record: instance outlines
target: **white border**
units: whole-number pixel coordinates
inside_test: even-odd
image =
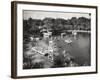
[[[95,9],[87,8],[70,7],[64,7],[54,6],[38,5],[33,5],[21,4],[17,4],[17,76],[25,76],[40,75],[52,74],[56,74],[71,73],[75,73],[88,72],[92,72],[96,71],[96,65],[95,67],[96,63],[96,42],[95,44],[96,40],[96,11]],[[91,13],[91,66],[87,67],[77,67],[61,68],[55,68],[41,69],[37,69],[23,70],[23,49],[22,45],[23,45],[23,21],[22,22],[23,18],[23,10],[40,10],[51,11],[55,11],[70,12],[78,12]]]

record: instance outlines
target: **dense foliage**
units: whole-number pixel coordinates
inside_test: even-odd
[[[27,20],[23,20],[23,25],[25,34],[26,33],[30,33],[30,34],[34,33],[38,32],[36,33],[40,32],[40,30],[44,28],[49,29],[53,31],[55,31],[56,29],[56,31],[71,30],[83,30],[90,31],[91,29],[90,25],[91,27],[90,22],[91,22],[90,19],[83,17],[75,18],[77,17],[73,17],[70,19],[66,19],[68,20],[61,18],[55,18],[57,19],[47,17],[42,20],[40,19],[34,19],[30,18]]]

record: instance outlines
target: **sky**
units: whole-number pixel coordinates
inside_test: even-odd
[[[32,10],[34,11],[28,10],[24,10],[23,13],[23,19],[26,20],[31,17],[31,18],[36,19],[44,19],[46,17],[58,18],[71,19],[73,17],[78,17],[76,18],[81,17],[83,17],[90,18],[89,13],[78,13],[72,12],[74,13],[70,12],[56,12],[52,11],[54,12],[48,11],[36,11]]]

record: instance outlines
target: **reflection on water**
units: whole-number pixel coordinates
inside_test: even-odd
[[[57,41],[58,47],[62,48],[58,51],[65,50],[73,56],[75,57],[76,64],[77,63],[81,65],[85,64],[90,65],[90,61],[91,63],[90,58],[91,58],[90,55],[91,55],[90,52],[91,49],[90,48],[91,45],[90,40],[91,42],[90,38],[90,34],[88,33],[79,33],[75,36],[72,36],[72,35],[68,33],[67,36],[64,37],[62,41],[61,39],[58,43]],[[67,43],[63,41],[67,39],[68,39],[68,38],[72,40],[72,43],[71,44],[67,44]]]

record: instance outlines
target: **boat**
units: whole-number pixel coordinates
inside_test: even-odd
[[[71,39],[66,39],[65,42],[69,44],[73,42],[72,41]]]

